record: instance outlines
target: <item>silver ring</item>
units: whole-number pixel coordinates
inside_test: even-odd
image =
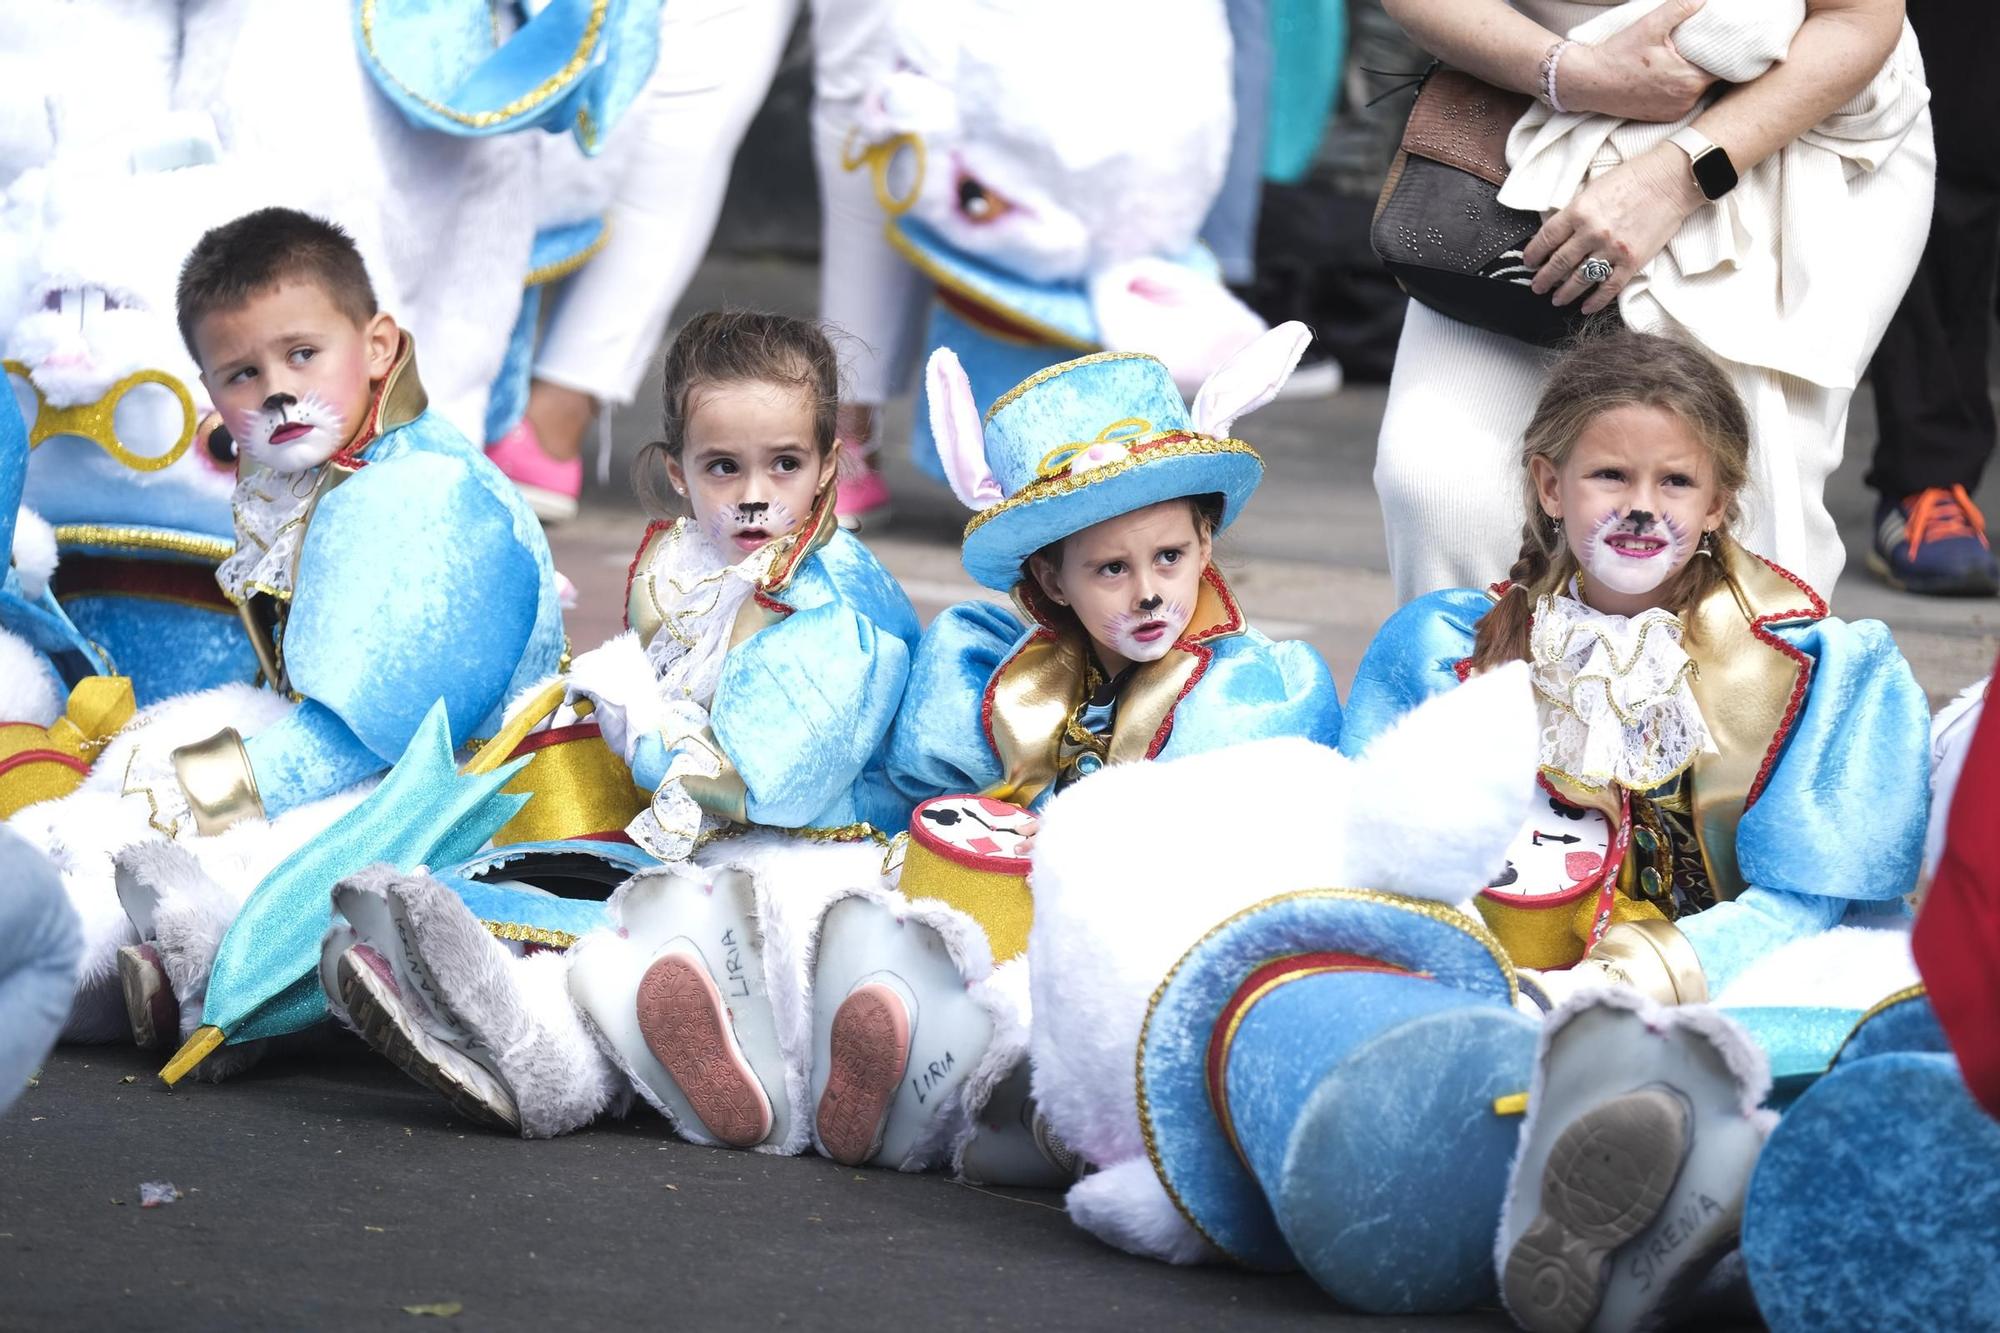
[[[1605,258],[1593,256],[1584,261],[1577,270],[1580,277],[1589,285],[1598,285],[1608,281],[1614,274],[1614,265]]]

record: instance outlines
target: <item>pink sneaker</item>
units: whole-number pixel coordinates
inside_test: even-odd
[[[545,522],[560,522],[576,517],[583,473],[582,459],[558,460],[546,454],[530,421],[525,417],[485,450],[487,456],[518,487],[539,519]]]
[[[851,465],[844,465],[837,482],[836,513],[842,527],[852,531],[861,529],[865,524],[886,522],[892,515],[891,494],[871,455],[866,453],[852,456]]]

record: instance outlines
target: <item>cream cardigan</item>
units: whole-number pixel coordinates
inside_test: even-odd
[[[1935,161],[1927,109],[1929,94],[1915,37],[1906,22],[1901,40],[1879,73],[1856,97],[1789,145],[1748,171],[1729,195],[1692,213],[1664,250],[1619,295],[1625,322],[1643,330],[1679,324],[1714,353],[1730,361],[1793,375],[1830,389],[1854,388],[1899,301],[1928,230]],[[1558,114],[1537,101],[1515,126],[1508,143],[1510,175],[1499,199],[1511,207],[1548,213],[1568,204],[1589,180],[1656,146],[1688,122],[1652,124],[1593,114]],[[1682,55],[1730,84],[1751,81],[1784,57],[1805,15],[1805,0],[1711,0],[1674,31]],[[1654,10],[1661,0],[1632,0],[1602,10],[1568,31],[1576,41],[1600,41]],[[1523,11],[1557,8],[1522,0]]]

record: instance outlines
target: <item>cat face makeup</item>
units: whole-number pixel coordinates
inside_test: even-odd
[[[1671,514],[1657,516],[1643,509],[1606,512],[1577,548],[1577,559],[1589,578],[1617,593],[1634,596],[1646,594],[1659,587],[1669,575],[1683,566],[1693,551],[1694,539],[1690,531]]]
[[[1072,608],[1090,638],[1102,665],[1114,674],[1132,663],[1160,660],[1185,633],[1212,550],[1210,538],[1198,528],[1189,501],[1179,499],[1162,502],[1094,525],[1063,540],[1059,567],[1037,556],[1030,569],[1046,596]]]
[[[796,530],[811,512],[820,489],[832,480],[836,463],[832,451],[821,459],[814,444],[812,407],[805,395],[791,386],[751,382],[704,386],[691,392],[685,442],[680,458],[667,460],[673,486],[688,499],[695,523],[720,550],[738,558]]]
[[[1541,510],[1561,522],[1562,536],[1583,571],[1582,589],[1585,602],[1607,614],[1632,615],[1662,604],[1663,591],[1697,551],[1703,533],[1719,528],[1731,498],[1720,493],[1708,447],[1674,412],[1647,405],[1623,405],[1601,413],[1584,428],[1560,469],[1542,456],[1530,460]]]
[[[193,337],[203,366],[202,381],[236,441],[241,456],[280,472],[296,472],[318,465],[353,439],[369,412],[373,382],[388,376],[401,338],[393,319],[382,313],[359,325],[338,308],[323,287],[314,282],[286,280],[233,308],[211,312],[198,322]]]

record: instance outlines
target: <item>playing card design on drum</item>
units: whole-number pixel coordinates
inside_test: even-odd
[[[968,852],[983,857],[1017,860],[1025,855],[1023,847],[1034,825],[1033,817],[1016,805],[980,796],[958,796],[935,799],[922,805],[917,813],[918,826],[930,835],[929,840],[961,852]]]
[[[1614,831],[1608,818],[1599,810],[1578,808],[1545,793],[1507,851],[1507,867],[1487,887],[1510,896],[1524,898],[1564,897],[1596,883],[1604,870]]]

